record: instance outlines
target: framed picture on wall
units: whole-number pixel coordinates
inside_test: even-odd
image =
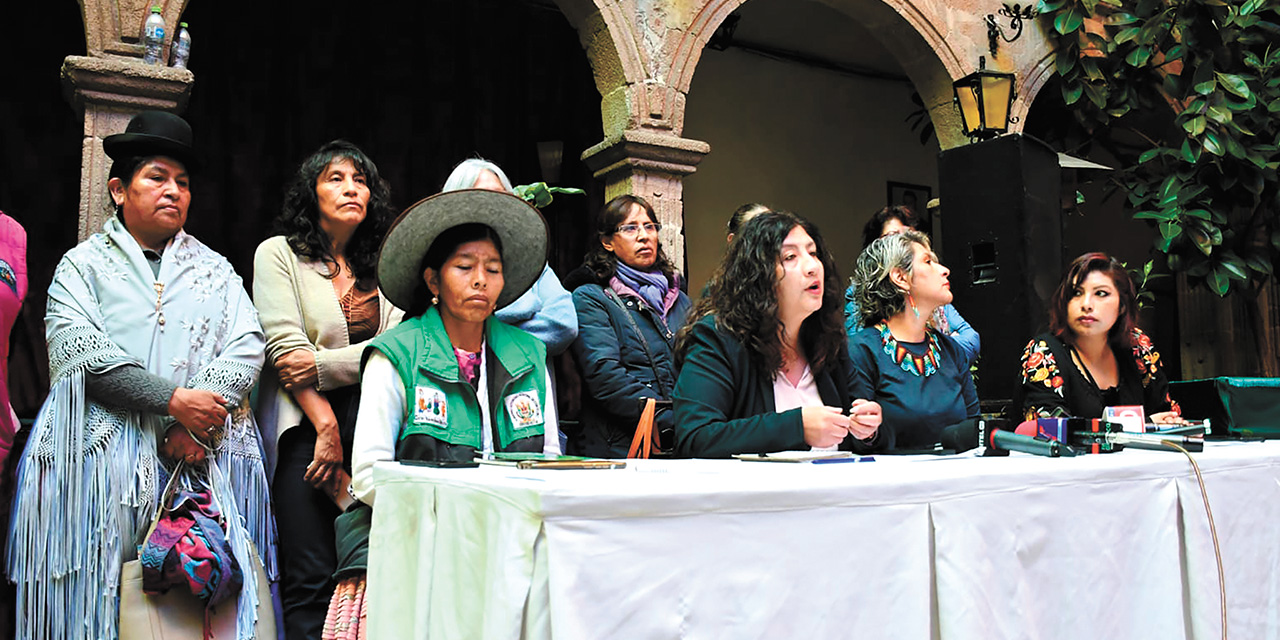
[[[887,206],[906,206],[918,215],[925,215],[927,205],[931,197],[931,186],[898,182],[887,181]]]

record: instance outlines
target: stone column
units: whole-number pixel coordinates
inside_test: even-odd
[[[195,78],[189,70],[146,64],[140,61],[115,57],[68,56],[61,70],[66,98],[84,118],[84,133],[82,148],[81,196],[79,210],[79,240],[83,239],[100,230],[104,221],[111,213],[106,185],[111,161],[105,154],[101,141],[108,135],[123,132],[132,116],[144,110],[162,110],[178,113],[185,108]]]
[[[685,240],[683,232],[683,215],[682,184],[684,176],[694,173],[697,164],[711,149],[706,142],[679,137],[671,133],[642,129],[630,129],[607,139],[585,151],[581,157],[596,177],[604,180],[606,201],[624,193],[644,197],[653,207],[663,228],[659,235],[667,256],[678,269],[685,272]]]

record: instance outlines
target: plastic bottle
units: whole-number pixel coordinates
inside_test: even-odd
[[[171,45],[171,57],[170,66],[176,68],[187,68],[190,51],[191,41],[186,22],[179,22],[180,28]]]
[[[162,64],[162,50],[165,37],[165,23],[159,6],[152,6],[150,14],[144,24],[142,39],[144,46],[144,62],[148,64]]]

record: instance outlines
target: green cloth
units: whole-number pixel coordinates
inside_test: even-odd
[[[395,367],[405,388],[406,422],[400,433],[401,441],[412,435],[426,435],[446,443],[481,448],[483,423],[476,390],[462,378],[455,354],[437,309],[433,307],[422,315],[407,321],[374,339],[370,347],[384,354]],[[545,364],[546,358],[545,344],[525,332],[490,317],[485,322],[485,343],[488,356],[496,358],[506,380],[489,379],[491,420],[495,436],[494,449],[503,451],[514,441],[544,435],[546,407],[541,406],[547,397]],[[497,368],[488,361],[486,376],[493,377]]]
[[[366,572],[368,563],[369,537],[373,512],[371,507],[361,502],[356,502],[334,520],[335,529],[337,568],[332,577],[337,583],[349,577],[357,576]]]

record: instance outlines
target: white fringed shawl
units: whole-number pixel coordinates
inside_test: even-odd
[[[106,407],[86,397],[85,376],[132,363],[184,387],[216,391],[234,405],[244,407],[263,363],[264,340],[255,309],[228,261],[180,230],[164,252],[157,279],[137,243],[113,216],[100,232],[71,250],[60,261],[48,293],[46,326],[52,385],[19,467],[7,561],[10,578],[17,583],[17,638],[117,639],[120,564],[134,557],[155,507],[163,473],[155,441],[172,422],[166,417]],[[251,411],[237,408],[227,420],[226,435],[209,464],[213,487],[227,520],[232,549],[245,574],[238,606],[240,638],[252,638],[258,603],[249,541],[261,551],[269,577],[276,577],[275,532],[258,434]]]

